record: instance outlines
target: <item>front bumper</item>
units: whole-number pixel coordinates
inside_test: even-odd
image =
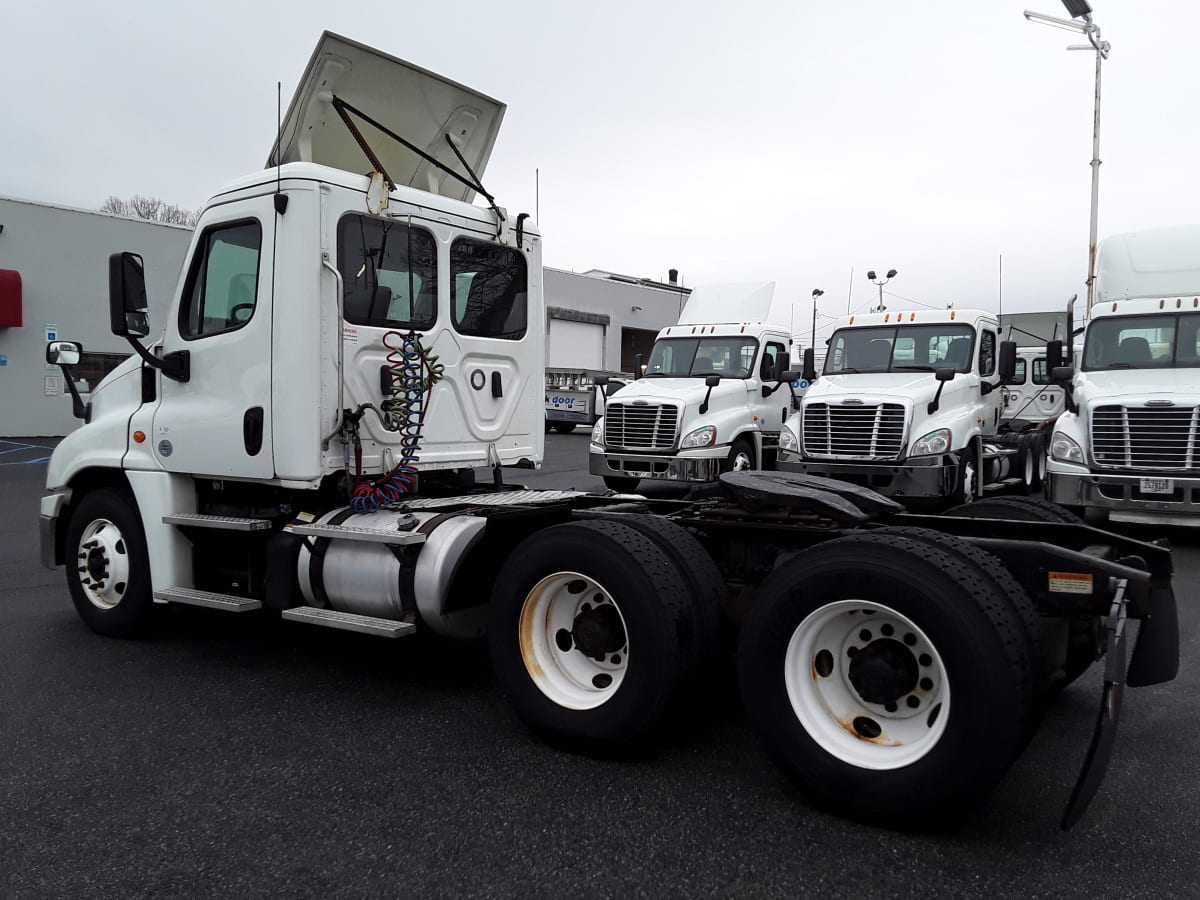
[[[1047,473],[1047,492],[1049,499],[1058,504],[1108,510],[1111,518],[1120,521],[1200,526],[1200,478],[1170,477],[1174,487],[1173,494],[1146,494],[1141,491],[1142,475],[1121,475],[1087,471],[1069,472],[1054,471],[1060,465],[1052,462]]]
[[[716,480],[720,473],[722,464],[728,457],[729,447],[725,446],[697,451],[686,451],[678,455],[654,455],[592,451],[589,455],[589,470],[592,475],[683,482],[708,482]]]
[[[930,457],[895,463],[856,463],[843,461],[803,459],[793,452],[781,451],[776,467],[780,470],[833,478],[861,485],[888,497],[927,498],[942,498],[950,496],[957,486],[958,463],[953,456]]]

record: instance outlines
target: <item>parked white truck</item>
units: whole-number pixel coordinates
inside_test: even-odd
[[[793,407],[793,391],[782,375],[788,369],[792,340],[788,326],[771,321],[774,283],[701,286],[693,290],[677,324],[660,330],[642,374],[609,399],[604,418],[594,426],[589,454],[591,474],[600,475],[610,489],[632,492],[643,479],[709,483],[722,472],[761,468],[775,456],[783,422]]]
[[[801,411],[789,418],[780,442],[779,469],[848,480],[908,503],[965,504],[996,489],[1021,487],[1027,491],[1035,489],[1045,438],[1042,428],[1016,434],[1000,433],[1006,398],[1005,385],[1015,379],[1016,344],[999,340],[999,324],[995,314],[970,309],[936,311],[875,312],[843,318],[832,335],[820,379],[805,393]],[[807,350],[804,378],[813,378],[812,357]]]
[[[1067,390],[1067,410],[1056,420],[1048,469],[1048,494],[1055,502],[1079,510],[1091,510],[1121,521],[1200,526],[1200,226],[1183,226],[1120,234],[1107,238],[1099,246],[1094,301],[1084,335],[1082,358],[1077,368],[1064,363],[1061,341],[1048,347],[1054,380]]]
[[[252,616],[266,607],[279,619],[396,638],[422,630],[453,639],[486,635],[499,684],[530,729],[594,752],[645,745],[661,733],[669,703],[695,690],[723,655],[722,629],[741,622],[738,675],[749,720],[778,764],[820,804],[840,814],[905,828],[958,815],[985,794],[1027,744],[1045,696],[1107,653],[1102,716],[1063,822],[1073,823],[1091,800],[1108,764],[1123,688],[1175,677],[1178,642],[1168,549],[1089,529],[1037,504],[985,510],[992,518],[911,516],[882,496],[843,483],[772,472],[729,472],[702,499],[663,501],[576,492],[504,489],[502,467],[539,465],[544,450],[541,238],[533,224],[498,207],[479,183],[504,106],[483,95],[340,37],[325,35],[304,74],[268,169],[237,180],[213,197],[202,212],[161,336],[149,347],[141,258],[125,252],[110,259],[110,321],[138,352],[74,407],[84,422],[51,455],[40,519],[43,560],[64,569],[72,603],[88,627],[111,637],[141,634],[165,606],[184,604]],[[81,354],[78,343],[54,341],[46,359],[69,370]],[[1125,667],[1125,623],[1142,620],[1132,661]],[[469,472],[488,464],[498,483],[475,489]],[[750,392],[729,370],[718,386]],[[727,339],[718,324],[702,336]],[[758,367],[761,346],[744,356]]]

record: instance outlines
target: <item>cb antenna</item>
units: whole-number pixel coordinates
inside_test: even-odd
[[[275,149],[275,153],[277,165],[277,188],[274,198],[274,206],[277,214],[282,215],[286,212],[288,197],[281,192],[281,152],[282,130],[281,91],[281,82],[277,80],[277,139]]]

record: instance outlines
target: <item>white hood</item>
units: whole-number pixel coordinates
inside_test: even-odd
[[[697,405],[703,400],[708,390],[703,378],[673,378],[645,377],[627,385],[610,397],[608,402],[629,403],[640,400],[653,404],[676,404],[682,407]],[[722,379],[721,383],[713,388],[709,402],[731,395],[745,396],[746,382],[740,379]]]
[[[1200,395],[1200,368],[1181,368],[1177,369],[1110,369],[1077,372],[1077,382],[1085,399],[1110,399],[1114,402],[1120,402],[1123,396],[1149,397],[1160,396],[1166,399],[1177,399],[1181,394]]]
[[[819,402],[839,402],[846,397],[862,399],[866,402],[906,402],[932,398],[937,390],[938,383],[933,372],[893,372],[832,375],[823,375],[809,387],[804,397],[804,405]],[[960,382],[968,376],[960,373],[951,382],[947,382],[942,396],[948,396],[956,381]]]
[[[504,104],[446,78],[336,34],[323,33],[291,100],[281,131],[281,162],[307,161],[361,174],[374,168],[332,105],[334,96],[351,105],[455,171],[470,179],[444,138],[448,133],[476,175],[482,180],[505,110]],[[475,192],[351,112],[350,117],[395,183],[405,185],[470,203]],[[277,157],[274,146],[267,161],[268,168],[277,165]]]

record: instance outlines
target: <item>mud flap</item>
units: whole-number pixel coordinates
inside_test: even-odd
[[[1149,614],[1139,622],[1138,633],[1127,674],[1126,684],[1131,687],[1141,687],[1170,681],[1177,676],[1179,661],[1179,644],[1177,608],[1172,589],[1169,585],[1165,587],[1152,587],[1149,602]]]
[[[1081,818],[1093,799],[1105,775],[1111,758],[1117,731],[1117,724],[1122,704],[1126,671],[1126,607],[1125,592],[1126,582],[1122,580],[1115,595],[1108,618],[1105,678],[1098,718],[1084,764],[1073,789],[1061,821],[1061,829],[1068,830]]]

